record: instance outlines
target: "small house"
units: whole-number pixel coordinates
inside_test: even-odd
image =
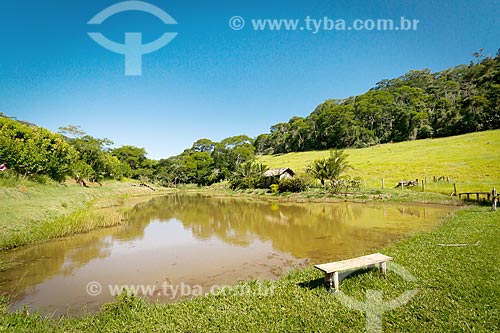
[[[271,169],[266,171],[263,175],[265,178],[269,179],[269,183],[276,183],[284,179],[294,178],[295,173],[292,169],[288,168],[274,168],[276,169]]]

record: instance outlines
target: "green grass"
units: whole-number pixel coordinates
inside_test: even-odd
[[[0,188],[0,210],[2,213],[0,217],[0,248],[6,248],[23,245],[30,242],[22,240],[27,237],[33,239],[33,231],[39,228],[42,224],[59,219],[63,216],[68,216],[80,210],[87,208],[89,202],[99,197],[110,194],[111,190],[107,187],[99,187],[85,188],[74,185],[65,186],[60,184],[44,184],[46,185],[32,183],[32,184],[21,184],[16,187],[4,188]]]
[[[0,249],[6,249],[89,231],[93,229],[120,224],[124,218],[125,209],[137,202],[134,195],[144,195],[148,196],[152,194],[149,190],[143,188],[131,187],[130,183],[107,182],[102,186],[94,186],[86,188],[70,183],[65,185],[56,183],[40,184],[22,180],[17,186],[5,187],[0,187],[0,212]],[[116,206],[122,206],[121,210]]]
[[[366,180],[368,188],[381,188],[381,179],[384,178],[386,188],[394,187],[399,180],[417,179],[427,179],[427,190],[449,194],[453,192],[453,185],[444,181],[433,183],[433,177],[449,177],[451,182],[456,182],[458,192],[471,191],[491,191],[493,187],[500,188],[500,130],[495,130],[445,138],[422,140],[380,145],[361,149],[347,149],[349,160],[354,169],[347,172],[353,176],[359,176]],[[306,166],[316,159],[323,158],[329,156],[329,151],[312,151],[308,152],[269,156],[260,156],[259,161],[271,167],[289,167],[300,173],[305,171]]]
[[[383,315],[383,332],[496,332],[500,326],[500,267],[498,256],[500,249],[500,213],[491,212],[487,207],[474,207],[460,211],[437,229],[416,236],[381,250],[385,254],[393,256],[396,263],[404,267],[417,278],[416,282],[408,282],[390,270],[384,279],[377,270],[365,270],[352,275],[341,282],[341,291],[363,303],[367,290],[381,290],[385,300],[393,299],[406,290],[418,289],[418,294],[406,304]],[[239,285],[251,290],[247,295],[236,292],[223,295],[211,295],[169,305],[155,304],[128,296],[121,296],[117,302],[106,305],[102,311],[94,315],[48,319],[36,314],[28,314],[22,310],[7,315],[5,301],[0,313],[0,331],[13,332],[257,332],[362,332],[365,328],[365,315],[344,306],[322,286],[322,274],[311,268],[292,272],[277,281],[252,281]],[[456,247],[438,246],[438,244],[463,243],[470,246]],[[267,295],[260,292],[264,288],[270,288],[272,293]]]

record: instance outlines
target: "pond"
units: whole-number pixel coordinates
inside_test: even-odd
[[[12,268],[0,273],[0,293],[10,297],[12,310],[25,305],[54,315],[79,313],[83,308],[94,312],[104,303],[112,301],[124,286],[140,295],[165,302],[206,293],[242,280],[275,279],[289,270],[317,263],[344,259],[379,249],[383,246],[417,232],[430,229],[455,211],[456,207],[429,205],[374,203],[284,203],[234,198],[212,198],[199,195],[185,195],[173,194],[151,199],[148,203],[138,205],[130,212],[128,222],[122,226],[98,230],[88,233],[1,253],[0,260],[16,263]]]

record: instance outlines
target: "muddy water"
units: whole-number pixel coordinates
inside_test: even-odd
[[[13,310],[24,305],[53,314],[76,313],[85,308],[92,311],[112,300],[121,287],[137,288],[136,293],[167,302],[180,297],[189,297],[208,292],[214,288],[242,280],[273,279],[290,269],[320,262],[344,259],[370,251],[419,231],[431,228],[456,209],[452,207],[399,204],[316,203],[300,204],[288,204],[228,198],[209,198],[193,195],[169,195],[156,198],[133,209],[126,225],[96,231],[34,246],[25,247],[0,254],[0,260],[14,263],[14,267],[0,273],[0,293],[10,296]]]

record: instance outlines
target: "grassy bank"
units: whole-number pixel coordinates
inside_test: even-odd
[[[271,193],[266,189],[257,189],[235,190],[225,189],[218,187],[208,187],[201,189],[197,188],[185,189],[180,192],[187,193],[195,193],[206,196],[217,197],[233,197],[244,198],[248,200],[262,200],[280,202],[291,202],[304,203],[339,202],[348,201],[362,203],[375,201],[392,202],[408,202],[426,204],[457,205],[465,205],[467,202],[449,194],[430,192],[423,192],[418,188],[412,188],[403,190],[399,189],[370,189],[348,194],[334,194],[322,188],[311,188],[306,191],[298,193]]]
[[[496,332],[500,326],[500,263],[498,257],[500,250],[500,215],[485,208],[472,207],[461,211],[437,229],[411,238],[405,241],[381,250],[385,254],[393,256],[395,263],[402,266],[418,279],[411,283],[389,269],[387,278],[382,278],[377,270],[367,270],[360,274],[354,274],[341,282],[341,290],[346,294],[364,303],[367,290],[381,290],[385,300],[394,299],[405,291],[417,289],[417,294],[406,304],[383,315],[383,332],[472,332]],[[22,312],[7,314],[5,304],[0,315],[0,330],[11,332],[216,332],[224,331],[239,332],[360,332],[365,330],[365,316],[360,312],[345,307],[338,299],[322,287],[322,274],[312,268],[293,272],[277,281],[254,281],[235,287],[234,292],[223,295],[211,295],[169,305],[155,304],[129,297],[121,297],[117,302],[106,305],[101,313],[74,318],[64,318],[51,320]],[[441,246],[437,244],[468,244],[465,246]],[[268,294],[261,293],[266,287],[273,291]],[[248,292],[241,293],[242,288]]]
[[[366,180],[368,188],[376,189],[381,188],[381,179],[384,178],[386,188],[394,187],[398,181],[418,178],[423,179],[427,178],[427,190],[450,194],[453,190],[453,182],[457,183],[457,191],[462,192],[471,190],[491,191],[493,187],[500,187],[500,130],[495,130],[445,138],[422,140],[381,145],[360,149],[347,149],[349,160],[353,167],[349,174],[361,177]],[[310,152],[294,153],[272,156],[261,156],[259,160],[270,167],[289,167],[298,172],[304,172],[307,165],[316,159],[329,156],[329,151],[312,151]],[[434,175],[438,178],[444,175],[445,179],[438,182],[433,181]],[[449,176],[450,183],[446,182]]]
[[[93,186],[85,188],[73,183],[61,184],[56,183],[42,184],[23,181],[14,186],[0,188],[0,209],[2,213],[0,217],[0,249],[6,249],[56,238],[89,231],[93,229],[120,224],[125,217],[126,209],[137,202],[136,196],[150,196],[153,192],[147,189],[131,186],[131,183],[109,182],[102,184],[105,186]]]

